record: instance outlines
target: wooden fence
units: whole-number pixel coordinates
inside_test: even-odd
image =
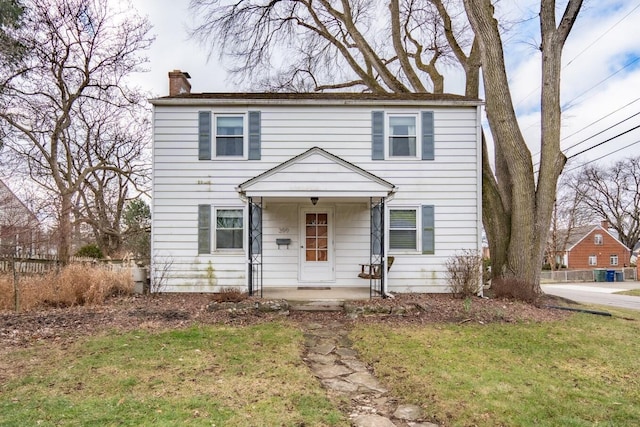
[[[0,257],[0,274],[5,273],[11,273],[15,270],[18,274],[31,275],[45,274],[59,269],[61,265],[60,261],[55,258],[24,258]],[[99,266],[106,269],[113,270],[128,269],[136,264],[131,260],[97,260],[93,258],[77,257],[72,257],[69,264],[78,264],[95,266]]]

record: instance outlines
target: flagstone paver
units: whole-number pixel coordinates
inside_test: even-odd
[[[326,389],[329,394],[338,395],[349,398],[351,403],[349,417],[354,427],[438,427],[438,425],[426,422],[423,410],[418,406],[399,403],[397,399],[388,395],[388,391],[373,374],[371,369],[363,361],[359,360],[357,352],[352,348],[348,336],[349,331],[344,323],[337,321],[326,325],[315,323],[303,325],[305,337],[306,352],[305,361],[315,375]]]

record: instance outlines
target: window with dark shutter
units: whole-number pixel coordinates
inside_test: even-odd
[[[199,160],[211,160],[211,113],[208,111],[200,111],[198,115],[198,133],[199,151],[198,149]]]
[[[211,205],[198,205],[198,254],[207,254],[211,253]]]
[[[435,240],[434,225],[435,221],[434,214],[434,210],[435,210],[433,205],[422,205],[422,254],[435,254]]]
[[[432,111],[424,111],[421,113],[422,143],[422,160],[434,160],[435,156],[434,149],[434,119]]]
[[[260,111],[249,111],[248,115],[249,141],[248,160],[261,160],[261,115]]]
[[[385,155],[384,130],[384,111],[372,111],[372,160],[384,160]]]

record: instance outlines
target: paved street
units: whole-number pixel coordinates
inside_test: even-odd
[[[578,302],[631,309],[640,310],[640,297],[635,296],[617,295],[612,293],[623,290],[636,289],[640,288],[640,282],[634,281],[626,281],[624,282],[603,282],[569,283],[543,284],[542,289],[545,293],[570,299]]]

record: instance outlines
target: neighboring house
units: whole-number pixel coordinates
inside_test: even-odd
[[[462,249],[481,250],[481,148],[480,101],[455,95],[330,93],[325,94],[241,93],[190,93],[189,75],[178,71],[170,72],[170,96],[150,100],[154,107],[153,119],[152,276],[163,279],[162,289],[175,292],[214,292],[229,286],[252,293],[271,287],[309,288],[370,287],[378,292],[447,292],[445,261]]]
[[[33,255],[35,253],[39,239],[40,231],[40,224],[37,218],[15,194],[0,179],[0,255],[25,256]]]
[[[609,230],[607,221],[603,221],[600,225],[592,225],[577,227],[570,230],[565,250],[559,250],[555,258],[559,261],[569,269],[623,268],[630,265],[630,250],[621,242]],[[565,240],[567,231],[558,231],[560,236],[559,240]]]

